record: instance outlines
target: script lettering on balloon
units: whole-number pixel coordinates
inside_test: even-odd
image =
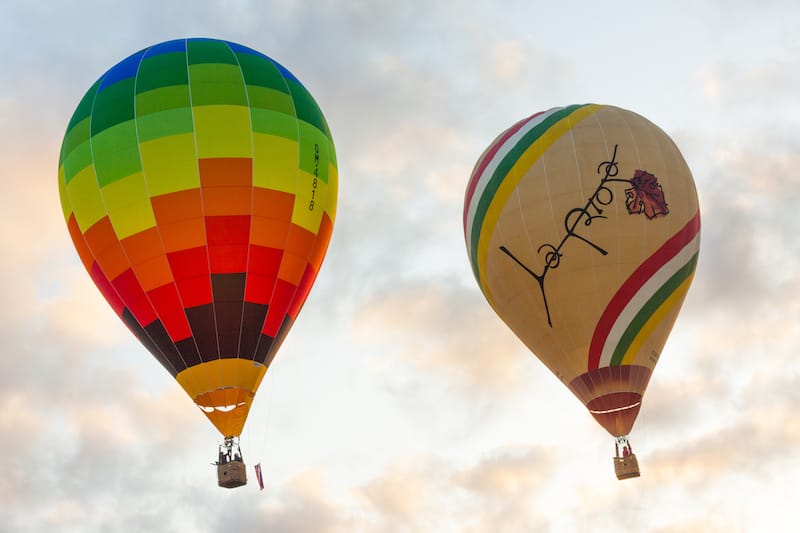
[[[565,235],[558,244],[544,243],[537,248],[537,254],[543,255],[544,265],[540,273],[536,273],[523,263],[504,245],[498,248],[536,280],[541,292],[549,327],[553,326],[545,288],[546,275],[560,266],[564,247],[570,239],[576,239],[586,244],[604,256],[608,254],[606,250],[585,236],[580,234],[579,230],[590,226],[598,219],[608,219],[603,210],[612,204],[614,199],[614,191],[607,185],[613,183],[623,183],[631,187],[625,190],[628,214],[645,214],[649,220],[669,213],[662,188],[653,174],[642,170],[636,170],[632,179],[617,178],[619,171],[617,157],[618,145],[614,145],[613,153],[610,160],[601,162],[597,168],[597,174],[602,176],[599,184],[584,206],[571,209],[565,214],[564,221]]]

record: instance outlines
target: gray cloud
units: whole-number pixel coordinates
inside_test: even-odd
[[[692,289],[693,296],[704,303],[704,308],[734,305],[742,317],[774,305],[776,299],[780,300],[799,263],[800,245],[796,235],[798,224],[793,213],[800,198],[800,184],[793,169],[800,163],[800,146],[791,140],[773,137],[769,133],[756,131],[750,140],[746,142],[725,137],[705,144],[706,154],[697,158],[696,176],[703,220],[701,256],[696,279]]]

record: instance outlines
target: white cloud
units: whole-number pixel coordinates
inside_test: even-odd
[[[369,481],[360,491],[370,508],[374,510],[382,527],[388,530],[415,530],[424,528],[438,507],[443,497],[435,485],[441,481],[437,477],[432,465],[418,464],[410,459],[398,461],[387,468],[380,477]]]
[[[522,75],[529,60],[524,44],[519,41],[504,41],[494,44],[491,50],[491,58],[493,73],[503,81],[508,82],[513,82],[518,80]]]
[[[477,290],[462,289],[443,280],[439,283],[401,283],[376,295],[362,307],[360,314],[353,319],[357,333],[365,343],[378,342],[395,347],[391,352],[402,361],[424,371],[423,375],[437,374],[470,395],[493,394],[509,394],[523,384],[518,369],[523,360],[519,355],[525,349],[494,313]]]
[[[463,467],[456,467],[450,462],[419,456],[398,461],[390,465],[381,476],[371,480],[359,490],[372,513],[367,531],[383,531],[400,532],[411,531],[478,532],[496,529],[503,531],[544,530],[548,523],[546,510],[535,502],[539,493],[545,490],[552,470],[553,455],[541,449],[519,447],[498,449],[483,457],[476,463]]]

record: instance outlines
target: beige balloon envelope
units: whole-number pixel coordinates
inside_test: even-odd
[[[691,172],[675,144],[660,128],[638,114],[612,106],[588,104],[551,109],[518,122],[495,139],[476,164],[465,196],[464,223],[468,254],[481,289],[496,312],[535,355],[579,398],[598,422],[613,436],[624,438],[632,429],[646,388],[694,275],[699,248],[700,222],[697,196]]]

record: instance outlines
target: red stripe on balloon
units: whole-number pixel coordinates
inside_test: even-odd
[[[103,273],[98,264],[94,262],[89,269],[90,276],[101,293],[118,316],[122,317],[125,306],[122,300],[115,289],[107,278]]]
[[[244,298],[245,302],[256,304],[266,305],[270,305],[270,296],[275,285],[275,276],[267,276],[249,272],[246,279],[246,285]]]
[[[276,278],[278,274],[284,251],[278,249],[264,246],[252,245],[251,243],[250,247],[248,267],[248,275],[254,273],[264,276]]]
[[[175,342],[193,336],[177,289],[174,283],[170,283],[151,290],[147,294],[158,315],[161,322],[173,342]]]
[[[210,216],[205,218],[208,247],[208,257],[211,273],[217,274],[240,273],[246,271],[250,234],[250,215],[237,215],[235,216]]]
[[[521,120],[512,126],[501,135],[494,144],[489,147],[482,158],[478,162],[472,174],[472,178],[468,186],[463,217],[463,223],[465,234],[469,207],[481,176],[488,165],[505,142],[518,131],[528,122],[532,119],[544,113],[544,111],[533,114],[527,118]]]
[[[186,279],[176,280],[176,285],[184,308],[190,308],[204,305],[211,304],[213,300],[213,296],[210,278],[207,273],[206,275]]]
[[[122,299],[126,306],[142,327],[146,327],[155,320],[157,316],[147,296],[138,280],[132,270],[128,269],[118,276],[112,283],[112,285]]]
[[[680,230],[668,240],[652,255],[640,265],[618,290],[604,311],[595,329],[590,345],[588,363],[588,367],[590,371],[598,368],[603,349],[611,329],[624,309],[641,288],[659,269],[676,255],[693,239],[700,229],[700,216],[699,212]]]
[[[306,265],[306,268],[289,307],[287,313],[292,319],[295,319],[307,297],[314,283],[317,273],[310,265]]]
[[[269,302],[269,307],[266,319],[261,332],[271,337],[275,337],[286,315],[293,296],[296,290],[295,286],[285,280],[277,279],[272,296]]]
[[[180,280],[194,278],[200,276],[208,277],[210,273],[209,268],[206,248],[203,246],[168,253],[167,256],[173,275],[176,280]]]

